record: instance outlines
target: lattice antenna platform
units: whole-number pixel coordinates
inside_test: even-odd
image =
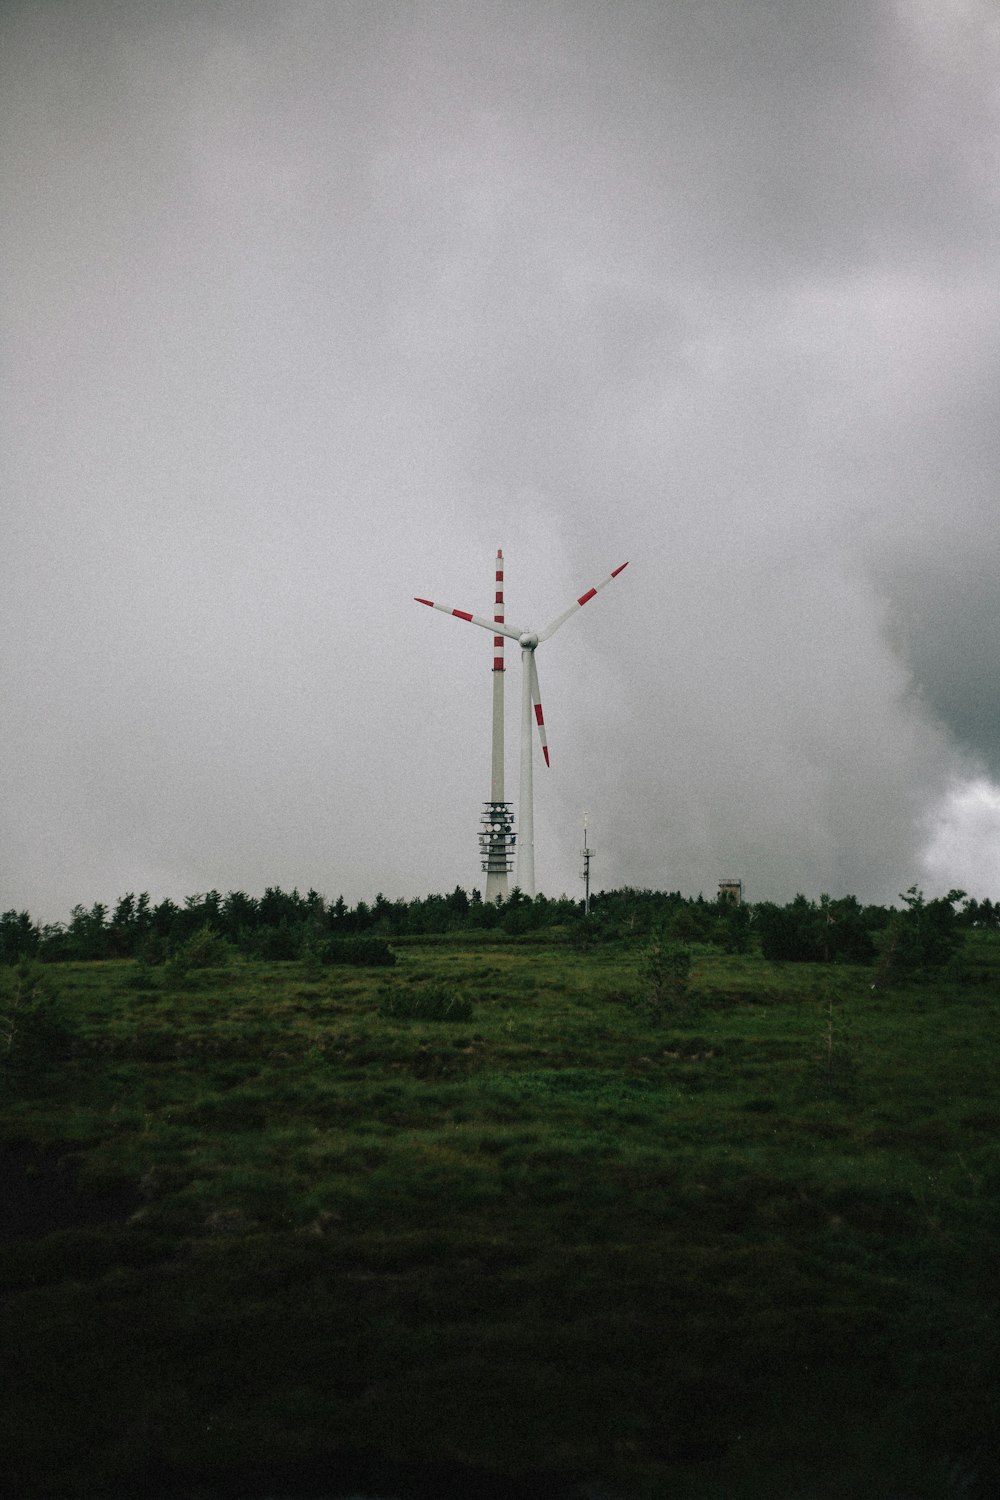
[[[495,886],[506,889],[506,878],[513,866],[513,853],[516,842],[512,804],[505,801],[489,801],[484,804],[484,812],[480,819],[479,841],[481,857],[481,868],[487,875],[488,890]]]

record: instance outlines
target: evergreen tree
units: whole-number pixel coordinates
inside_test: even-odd
[[[22,958],[33,957],[38,953],[41,937],[40,929],[32,921],[28,911],[17,912],[13,909],[0,915],[0,963],[11,964]]]

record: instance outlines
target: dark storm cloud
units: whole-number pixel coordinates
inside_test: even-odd
[[[873,542],[880,579],[891,601],[890,638],[908,663],[929,707],[996,777],[1000,772],[1000,716],[997,699],[996,664],[1000,650],[1000,493],[997,481],[997,435],[1000,430],[1000,343],[992,308],[1000,278],[989,273],[976,296],[948,297],[937,316],[940,335],[915,379],[920,391],[913,418],[885,437],[881,465],[888,466],[902,501],[900,511],[909,524],[881,525]]]
[[[945,564],[930,561],[897,574],[893,581],[894,613],[891,632],[909,663],[926,702],[963,744],[981,756],[993,775],[1000,778],[1000,728],[996,688],[997,666],[1000,657],[1000,601],[997,594],[1000,562],[993,536],[988,536],[978,551],[973,538],[967,538],[968,554],[960,558],[952,548]]]
[[[628,555],[633,567],[538,655],[554,768],[538,781],[539,884],[550,891],[574,884],[581,809],[590,808],[597,881],[705,888],[733,873],[757,895],[844,889],[890,898],[925,868],[942,881],[962,858],[992,880],[972,819],[993,817],[984,768],[997,770],[996,607],[998,28],[988,4],[321,4],[95,4],[9,6],[4,15],[5,468],[3,813],[7,858],[0,898],[58,917],[77,899],[282,882],[367,897],[473,884],[477,809],[488,788],[489,653],[475,632],[411,604],[415,593],[485,610],[496,546],[508,555],[508,616],[537,626]],[[507,680],[512,783],[519,665]]]

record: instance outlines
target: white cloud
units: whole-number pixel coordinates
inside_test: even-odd
[[[978,899],[1000,897],[1000,787],[983,777],[954,786],[932,817],[930,838],[923,855],[923,866],[934,895],[956,886]]]

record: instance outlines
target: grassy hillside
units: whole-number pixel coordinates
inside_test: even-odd
[[[6,1057],[0,1139],[6,1202],[0,1260],[5,1387],[0,1414],[0,1475],[7,1492],[27,1496],[170,1493],[182,1496],[331,1493],[339,1480],[404,1487],[430,1473],[433,1493],[510,1493],[519,1479],[550,1494],[598,1480],[612,1496],[991,1496],[997,1490],[1000,936],[971,933],[964,961],[941,981],[873,992],[871,969],[778,964],[695,949],[690,992],[653,1006],[643,948],[480,939],[397,943],[394,969],[246,963],[189,972],[117,962],[0,969]]]

